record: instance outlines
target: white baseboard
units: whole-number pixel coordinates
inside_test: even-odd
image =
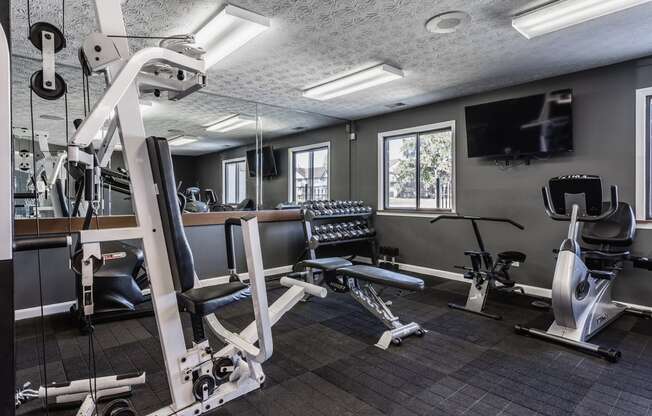
[[[54,304],[44,305],[43,310],[43,316],[51,315],[68,312],[71,306],[77,303],[75,300]],[[15,310],[15,320],[17,321],[41,316],[41,306],[30,308]],[[209,286],[227,283],[230,277],[229,275],[210,278],[200,279],[201,286]],[[269,276],[292,272],[292,265],[286,265],[265,270],[265,275]],[[244,280],[248,280],[248,273],[240,273],[239,277]]]
[[[43,314],[44,316],[57,314],[67,312],[69,311],[72,305],[76,304],[76,301],[68,301],[60,303],[45,305],[43,307]],[[15,320],[17,321],[41,316],[41,306],[17,310],[15,312]]]
[[[438,277],[470,284],[470,280],[463,277],[463,274],[459,273],[409,264],[397,263],[400,270],[431,276]],[[550,299],[552,294],[551,289],[519,284],[524,290],[525,294]],[[652,311],[652,306],[639,305],[615,300],[617,302],[630,308],[649,311]],[[356,260],[371,263],[371,259],[364,257],[356,257]]]

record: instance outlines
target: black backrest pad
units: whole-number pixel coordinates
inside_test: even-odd
[[[575,196],[572,201],[576,201],[578,196],[582,200],[587,215],[600,215],[602,211],[602,184],[600,176],[590,175],[567,175],[550,179],[549,186],[552,207],[557,214],[564,215],[570,215],[570,204],[566,203],[571,201],[570,196]]]
[[[172,160],[166,138],[150,137],[146,140],[154,181],[158,189],[158,202],[163,228],[163,235],[166,243],[174,284],[177,291],[184,292],[192,288],[194,284],[194,263],[191,250],[186,237],[178,200]]]
[[[600,245],[609,245],[619,247],[628,247],[633,244],[636,228],[635,216],[632,207],[628,204],[624,202],[619,202],[616,212],[607,218],[601,221],[584,223],[582,230],[582,237],[583,241],[589,244]],[[609,208],[609,203],[603,203],[605,211]]]

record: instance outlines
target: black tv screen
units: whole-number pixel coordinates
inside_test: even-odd
[[[276,163],[272,146],[266,146],[261,148],[261,158],[262,164],[261,168],[263,177],[268,177],[277,176],[278,172],[277,171]],[[255,178],[256,174],[256,150],[251,150],[246,153],[247,160],[247,164],[250,176]]]
[[[514,157],[544,155],[573,150],[572,101],[572,90],[568,89],[548,93],[465,107],[468,158],[479,157]]]

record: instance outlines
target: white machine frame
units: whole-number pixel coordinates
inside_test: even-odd
[[[266,380],[261,366],[273,353],[271,326],[285,313],[308,294],[320,297],[325,297],[327,289],[284,277],[279,283],[290,288],[268,309],[264,271],[256,217],[241,220],[255,319],[239,335],[227,330],[213,314],[204,318],[211,331],[227,345],[216,353],[209,348],[208,341],[198,342],[187,350],[170,264],[157,197],[158,190],[155,184],[146,145],[146,135],[139,103],[140,81],[149,86],[156,82],[165,84],[165,80],[154,80],[144,69],[149,65],[163,63],[188,72],[189,78],[186,82],[169,81],[170,99],[177,99],[203,86],[205,67],[202,57],[161,47],[149,47],[130,55],[128,41],[120,1],[94,0],[101,33],[91,34],[83,46],[84,56],[94,72],[103,72],[108,86],[104,94],[77,130],[68,146],[68,160],[94,166],[83,149],[89,147],[109,118],[116,121],[126,166],[130,173],[133,205],[137,227],[131,228],[81,231],[79,237],[83,248],[82,279],[84,305],[79,305],[87,315],[93,315],[93,263],[101,258],[100,242],[137,239],[142,241],[149,273],[152,300],[171,397],[171,404],[153,412],[149,416],[193,416],[210,411],[229,401],[258,388]],[[74,381],[65,386],[48,385],[48,398],[57,403],[84,401],[77,415],[90,415],[95,413],[95,398],[131,391],[131,386],[145,381],[145,374],[137,374],[123,380],[115,376],[97,378],[97,391],[90,392],[88,380]],[[233,363],[229,377],[212,390],[203,384],[201,395],[197,397],[195,378],[211,374],[216,357],[230,357]],[[110,132],[105,137],[102,148],[112,149],[115,136]]]

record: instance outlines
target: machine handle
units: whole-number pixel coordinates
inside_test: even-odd
[[[235,264],[235,252],[233,232],[233,226],[241,226],[241,220],[238,218],[227,218],[224,223],[225,231],[226,245],[227,269],[230,271],[235,271],[236,267]]]
[[[432,223],[436,222],[442,219],[467,220],[472,221],[477,221],[500,222],[507,223],[524,231],[525,227],[524,226],[512,220],[507,218],[495,217],[482,217],[476,216],[458,215],[454,215],[446,214],[444,215],[440,215],[429,222]]]
[[[618,189],[616,185],[611,185],[610,190],[610,205],[608,210],[601,214],[593,216],[591,215],[586,215],[578,216],[577,220],[581,222],[599,222],[611,216],[617,211],[619,202]],[[564,215],[556,213],[551,205],[551,198],[549,189],[546,187],[542,187],[542,193],[546,214],[554,220],[561,221],[571,221],[571,215]]]
[[[234,226],[242,226],[242,221],[248,221],[256,217],[251,215],[238,218],[231,217],[226,219],[224,224],[225,230],[226,245],[227,257],[227,269],[230,271],[235,271],[236,269],[235,248],[234,244],[233,229]]]
[[[49,236],[47,237],[38,237],[22,238],[14,240],[13,245],[13,251],[15,252],[36,250],[54,248],[64,248],[72,245],[72,238],[69,236]]]

